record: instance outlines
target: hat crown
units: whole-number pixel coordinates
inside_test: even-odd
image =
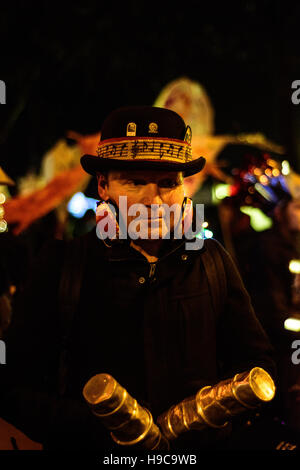
[[[184,140],[186,130],[186,126],[182,118],[175,112],[168,109],[149,106],[135,106],[120,108],[111,112],[104,122],[101,131],[101,141],[109,139],[126,137],[130,136],[164,138]]]
[[[191,143],[192,135],[191,127],[187,126],[181,116],[169,109],[150,106],[132,106],[119,108],[110,113],[102,125],[100,141],[96,151],[97,155],[85,155],[81,157],[81,163],[85,171],[92,175],[98,172],[110,170],[131,170],[182,171],[186,177],[202,170],[206,160],[202,157],[193,160]]]

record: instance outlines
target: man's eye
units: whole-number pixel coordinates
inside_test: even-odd
[[[169,179],[161,181],[159,183],[160,188],[161,187],[168,188],[172,188],[178,186],[179,184],[177,180],[172,180]]]
[[[133,179],[126,181],[129,183],[127,184],[131,184],[135,186],[141,185],[145,185],[146,184],[144,180]]]
[[[158,186],[162,188],[172,188],[178,186],[180,183],[176,180],[171,179],[167,179],[165,180],[159,181]],[[141,186],[147,185],[147,183],[145,180],[137,179],[130,179],[126,181],[128,185]]]

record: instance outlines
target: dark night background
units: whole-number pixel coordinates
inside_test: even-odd
[[[299,172],[300,166],[300,107],[291,103],[291,83],[300,77],[300,55],[299,38],[300,6],[299,2],[260,1],[220,2],[145,2],[132,0],[120,3],[95,1],[53,2],[12,1],[1,4],[0,21],[1,58],[0,65],[0,79],[6,82],[7,102],[0,107],[0,164],[12,178],[23,175],[31,168],[38,171],[43,154],[70,128],[85,133],[99,131],[104,117],[114,108],[129,104],[152,104],[163,87],[170,81],[184,75],[201,83],[210,97],[215,110],[215,133],[262,132],[270,139],[286,147],[289,161]]]

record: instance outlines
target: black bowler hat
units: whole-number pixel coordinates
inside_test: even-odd
[[[205,164],[205,158],[201,157],[194,159],[192,157],[191,139],[192,135],[191,128],[185,124],[182,118],[176,113],[168,109],[148,106],[138,106],[120,108],[112,112],[104,121],[101,131],[101,138],[97,150],[98,156],[92,155],[84,155],[81,159],[82,168],[88,173],[94,175],[98,172],[110,170],[152,170],[181,171],[187,176],[200,172]]]

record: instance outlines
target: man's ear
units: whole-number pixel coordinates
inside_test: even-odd
[[[102,174],[98,174],[97,176],[98,184],[98,193],[101,200],[107,201],[109,198],[108,191],[107,189],[108,185],[107,176],[106,176]]]

